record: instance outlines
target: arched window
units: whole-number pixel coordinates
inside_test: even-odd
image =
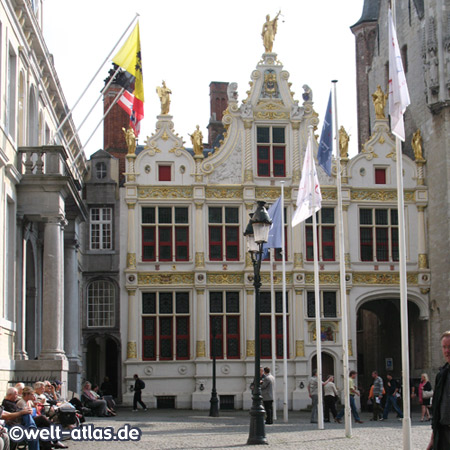
[[[31,88],[30,92],[28,108],[28,146],[38,146],[38,121],[37,100],[35,90],[34,88]]]
[[[113,327],[115,324],[115,288],[111,282],[104,280],[98,280],[90,283],[88,287],[87,300],[87,327]]]
[[[18,112],[18,142],[19,146],[25,146],[25,122],[24,118],[25,104],[25,85],[24,76],[23,72],[20,72],[19,81],[19,89]]]

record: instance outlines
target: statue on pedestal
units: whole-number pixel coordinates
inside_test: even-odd
[[[203,156],[203,137],[202,133],[199,128],[199,125],[197,125],[195,130],[192,134],[188,134],[190,135],[193,146],[194,154],[197,156]]]
[[[380,85],[378,85],[376,91],[372,94],[372,98],[375,110],[375,113],[376,119],[385,119],[385,113],[384,111],[388,94],[384,94],[384,93],[381,89]]]
[[[161,115],[165,115],[169,114],[170,104],[170,94],[172,94],[171,90],[167,87],[164,80],[162,82],[162,87],[158,87],[157,86],[156,91],[160,99],[161,105]]]
[[[273,48],[273,44],[277,30],[277,24],[278,18],[281,12],[280,10],[273,20],[270,20],[270,15],[266,15],[266,21],[263,26],[262,33],[261,33],[266,54],[267,53],[271,53]]]
[[[136,146],[136,137],[134,133],[134,131],[131,127],[127,130],[124,128],[122,128],[127,146],[129,155],[133,155],[135,154]]]
[[[340,157],[343,158],[347,158],[348,156],[348,148],[350,137],[343,126],[341,126],[339,130],[339,141]]]
[[[419,128],[413,135],[412,142],[412,147],[414,152],[415,160],[419,162],[423,162],[424,160],[423,155],[422,142],[422,138],[421,133]]]

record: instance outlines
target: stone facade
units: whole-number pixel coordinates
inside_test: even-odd
[[[398,0],[396,4],[396,26],[399,44],[402,53],[411,102],[405,113],[406,140],[403,148],[405,153],[412,155],[411,141],[413,133],[420,129],[423,140],[423,155],[425,159],[426,183],[429,194],[428,203],[424,211],[427,229],[428,262],[432,277],[429,295],[430,301],[430,319],[428,328],[430,353],[425,366],[433,374],[442,363],[439,345],[439,335],[450,326],[450,304],[448,300],[450,289],[450,280],[448,275],[450,242],[449,175],[450,155],[448,151],[450,144],[450,68],[448,62],[450,58],[450,2],[446,0],[431,1],[426,3],[421,0],[414,1]],[[365,41],[364,45],[371,45],[375,38],[377,50],[369,60],[365,59],[363,54],[357,54],[357,73],[365,73],[358,82],[369,86],[368,93],[374,92],[378,84],[385,88],[387,84],[388,39],[387,18],[387,2],[374,2],[367,0],[364,7],[363,16],[354,30],[358,47],[358,27],[370,27],[377,26],[378,33],[369,41]],[[358,120],[365,120],[368,110],[358,101]],[[375,17],[367,18],[364,13],[371,5],[375,7]]]

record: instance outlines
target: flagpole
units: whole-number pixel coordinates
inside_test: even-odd
[[[336,153],[337,175],[338,222],[338,233],[339,237],[338,241],[339,251],[340,273],[340,295],[341,303],[342,343],[343,375],[344,380],[345,412],[345,434],[347,438],[352,438],[352,427],[350,401],[349,382],[349,366],[348,343],[348,323],[347,300],[345,274],[345,260],[343,216],[342,200],[341,177],[338,119],[337,108],[337,99],[336,86],[337,80],[333,80],[334,120],[335,118],[335,141]]]
[[[71,109],[70,109],[65,118],[61,123],[55,132],[52,140],[52,144],[53,144],[59,132],[70,117],[78,104],[99,73],[102,69],[105,64],[110,58],[112,54],[120,42],[131,27],[136,19],[140,15],[137,12],[135,16],[114,46],[99,68],[86,87]]]
[[[272,362],[272,374],[275,380],[273,388],[274,399],[273,410],[273,419],[276,420],[277,416],[276,409],[277,411],[277,402],[276,379],[275,371],[276,367],[276,335],[275,312],[276,308],[275,295],[274,283],[273,276],[274,276],[273,269],[274,255],[275,249],[271,248],[269,252],[270,256],[270,268],[271,290],[271,331],[272,329],[271,338]]]
[[[403,167],[401,141],[399,136],[395,132],[396,142],[396,166],[399,228],[398,232],[399,242],[399,263],[400,285],[400,302],[401,324],[402,364],[402,385],[403,407],[403,419],[402,423],[403,439],[403,449],[408,450],[412,449],[411,432],[410,401],[409,358],[408,320],[407,287],[406,258],[406,248],[405,227],[404,204]],[[392,10],[394,29],[395,35],[396,13],[396,9],[395,0],[392,0]],[[389,95],[394,95],[394,84],[392,79],[392,85],[393,91]],[[403,122],[403,110],[400,118]],[[397,74],[397,67],[395,67],[395,73]],[[394,44],[398,47],[398,41]],[[409,105],[409,97],[407,103]]]
[[[311,144],[310,167],[310,178],[312,197],[312,202],[313,235],[314,272],[315,311],[316,339],[317,380],[318,396],[318,429],[324,429],[323,401],[322,380],[322,369],[321,346],[321,331],[320,308],[319,272],[318,257],[317,228],[317,224],[315,208],[315,194],[316,188],[314,180],[314,157]],[[311,143],[312,143],[313,126],[309,126],[309,138]]]
[[[282,225],[281,230],[281,242],[282,246],[281,250],[282,260],[282,309],[283,331],[283,377],[284,391],[283,414],[284,422],[288,423],[288,391],[287,368],[287,322],[286,299],[286,276],[285,253],[284,210],[284,181],[281,181],[281,221]]]

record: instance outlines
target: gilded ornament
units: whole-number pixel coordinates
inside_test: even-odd
[[[140,187],[138,190],[138,197],[146,199],[151,198],[161,198],[165,199],[170,198],[183,198],[187,199],[192,198],[193,192],[193,187]]]
[[[378,142],[382,145],[385,143],[385,139],[383,135],[380,135]]]
[[[294,268],[303,268],[303,253],[294,253]]]
[[[136,359],[137,357],[137,347],[136,342],[132,341],[129,341],[127,344],[127,359]]]
[[[348,352],[349,356],[353,356],[352,340],[349,339],[348,342]]]
[[[205,194],[206,198],[221,199],[241,199],[243,195],[243,190],[241,187],[235,188],[237,187],[227,187],[215,188],[207,187]]]
[[[194,283],[194,273],[188,272],[182,272],[178,273],[138,273],[138,285],[176,285],[178,284],[191,285]]]
[[[131,210],[135,209],[136,203],[127,203],[128,210],[129,209]]]
[[[244,281],[244,277],[243,273],[207,273],[207,284],[221,285],[242,284]]]
[[[135,269],[136,267],[136,254],[134,253],[127,253],[127,269]]]
[[[268,201],[275,200],[280,197],[281,193],[281,189],[276,187],[272,188],[268,187],[256,187],[255,190],[255,197],[262,200]],[[290,200],[291,196],[291,191],[293,190],[289,187],[284,189],[285,197],[286,200]]]
[[[418,261],[419,269],[427,269],[428,267],[428,259],[427,254],[419,254],[418,257]]]
[[[205,345],[205,341],[197,341],[196,344],[196,354],[197,358],[205,357],[206,356]]]
[[[285,112],[280,112],[264,111],[266,112],[260,111],[255,114],[255,118],[262,120],[284,120],[289,119],[289,113]]]
[[[254,357],[255,355],[255,341],[253,340],[247,340],[246,345],[246,356],[249,357]]]
[[[296,341],[296,357],[304,357],[305,355],[305,345],[303,340],[298,340],[300,341]]]
[[[375,201],[392,202],[397,200],[397,190],[391,189],[376,190],[362,189],[352,189],[351,194],[351,200],[364,201],[364,200],[371,201]],[[404,197],[405,201],[414,201],[414,191],[410,190],[404,190]]]
[[[169,138],[169,136],[166,131],[164,131],[161,137],[161,139],[164,139],[162,140],[167,141]]]
[[[322,196],[322,200],[337,200],[337,190],[334,188],[323,188],[321,192]]]
[[[378,85],[376,91],[372,94],[372,98],[375,110],[375,113],[376,119],[385,119],[385,111],[384,113],[387,97],[388,99],[388,93],[384,94],[384,93],[381,89],[380,85]]]
[[[253,182],[253,171],[250,169],[246,169],[244,173],[244,182]]]
[[[205,267],[205,259],[204,252],[196,252],[195,255],[195,265],[197,268],[201,268]]]
[[[338,284],[340,279],[339,273],[323,273],[323,272],[319,274],[319,283],[322,284]],[[312,273],[307,273],[305,277],[305,283],[308,284],[313,284],[314,282],[314,274]]]
[[[399,273],[385,272],[357,272],[353,274],[353,284],[365,284],[376,285],[374,284],[384,285],[391,284],[395,285],[399,284],[400,280]],[[407,283],[410,285],[418,285],[418,273],[407,273]]]

